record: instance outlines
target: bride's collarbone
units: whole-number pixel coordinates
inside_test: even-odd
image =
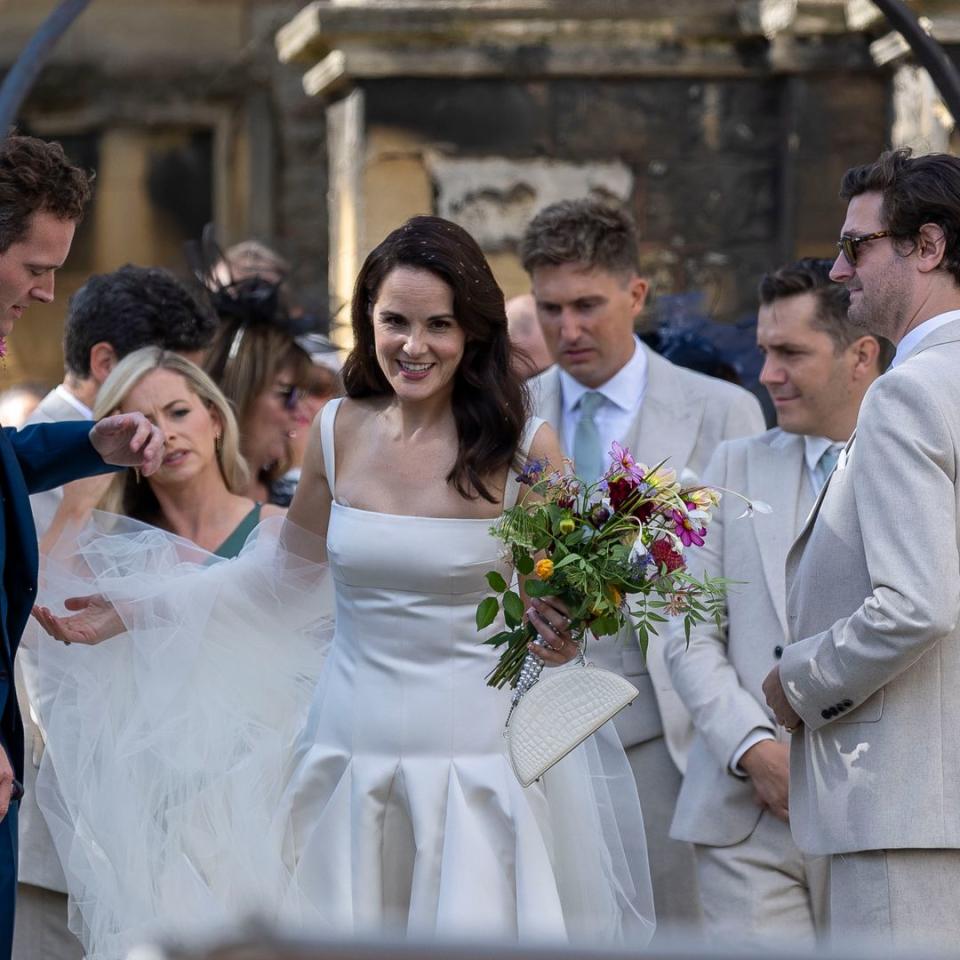
[[[502,483],[489,483],[490,492],[498,499],[496,505],[484,498],[466,499],[448,480],[450,465],[434,465],[420,463],[399,465],[381,464],[377,468],[355,465],[356,469],[339,472],[336,481],[336,501],[345,506],[376,513],[432,517],[475,519],[493,519],[499,514],[502,495]]]

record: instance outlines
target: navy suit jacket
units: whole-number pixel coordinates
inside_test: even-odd
[[[0,641],[0,737],[19,780],[23,778],[23,731],[14,685],[13,661],[22,634],[36,599],[39,556],[37,540],[29,498],[30,494],[46,490],[76,479],[115,469],[106,465],[89,441],[90,423],[85,421],[33,425],[18,431],[10,428],[0,429],[0,587]]]

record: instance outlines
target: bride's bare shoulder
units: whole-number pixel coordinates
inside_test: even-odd
[[[373,419],[382,412],[389,402],[389,398],[382,396],[374,396],[359,398],[344,397],[340,400],[337,412],[337,430],[343,424],[354,426]]]

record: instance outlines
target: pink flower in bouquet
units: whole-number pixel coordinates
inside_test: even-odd
[[[628,449],[615,441],[612,445],[609,453],[612,463],[607,473],[608,477],[626,478],[637,485],[644,479],[645,472],[638,464]]]
[[[674,509],[670,512],[675,525],[676,534],[685,547],[703,545],[706,532],[705,527],[697,527],[693,520],[687,512]]]

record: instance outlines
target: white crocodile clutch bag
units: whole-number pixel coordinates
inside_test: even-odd
[[[637,688],[616,673],[588,664],[583,666],[545,672],[534,686],[524,694],[510,716],[506,730],[510,760],[517,778],[526,788],[639,695]]]

